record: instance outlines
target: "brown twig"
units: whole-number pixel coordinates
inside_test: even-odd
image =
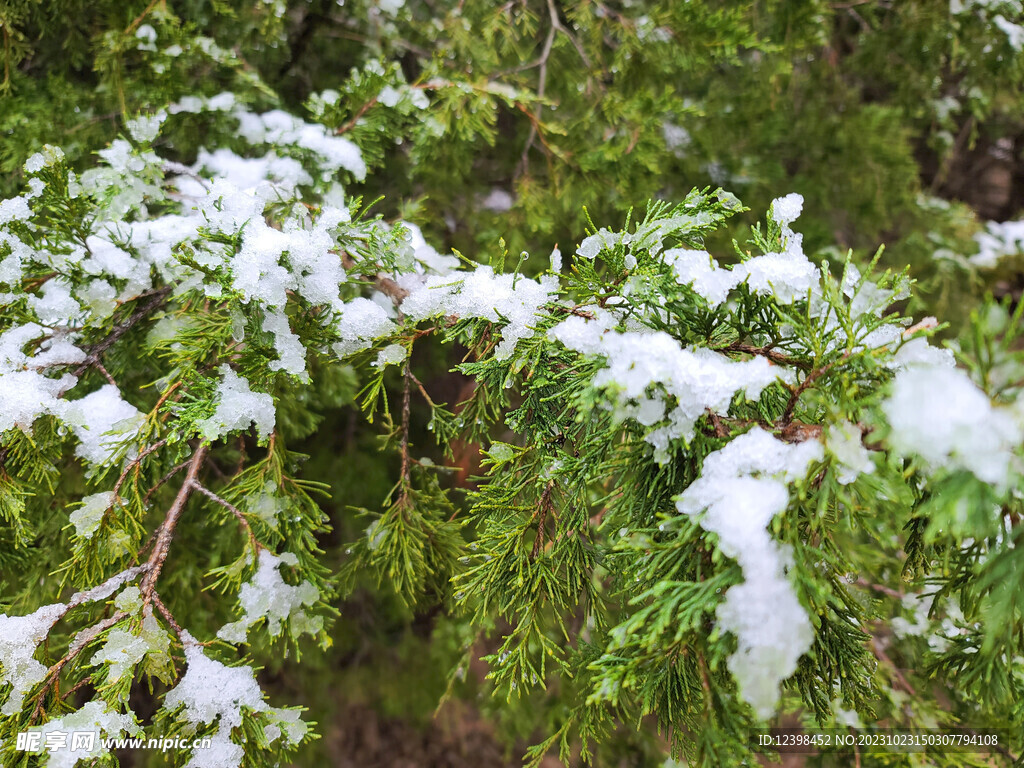
[[[554,484],[554,480],[550,480],[546,486],[539,501],[537,510],[534,514],[534,518],[537,519],[537,533],[532,548],[530,556],[531,560],[535,560],[539,553],[543,543],[544,533],[548,513],[551,508],[551,496]]]
[[[409,295],[409,291],[403,288],[393,279],[379,272],[373,279],[377,289],[392,299],[393,303],[397,306]],[[342,266],[347,270],[353,270],[356,266],[356,261],[346,252],[342,251],[340,254],[342,261]]]
[[[257,540],[250,524],[244,515],[237,507],[221,497],[197,481],[193,481],[193,487],[198,491],[229,511],[237,518],[248,537],[251,546],[254,552],[254,557],[265,547]]]
[[[94,639],[101,633],[129,616],[125,611],[118,611],[106,619],[78,633],[73,640],[66,654],[47,670],[43,686],[36,695],[36,703],[29,721],[34,722],[42,712],[43,704],[47,692],[55,685],[63,668],[79,654]]]
[[[189,463],[186,478],[157,531],[152,553],[147,562],[149,568],[140,585],[145,602],[152,602],[156,584],[167,556],[177,522],[196,484],[196,480],[208,451],[208,446],[200,443],[196,448]]]
[[[539,101],[534,110],[529,133],[519,163],[519,175],[525,173],[529,164],[529,153],[538,135],[540,121],[543,108],[542,102],[545,96],[548,64],[555,37],[558,30],[561,26],[553,0],[547,0],[547,4],[550,21],[550,26],[544,41],[537,65],[539,68],[537,94]]]
[[[124,31],[125,36],[131,34],[141,23],[146,17],[162,0],[152,0],[147,6],[129,25]]]
[[[347,121],[335,131],[336,135],[344,134],[353,128],[361,117],[373,106],[378,102],[377,97],[373,97],[361,106],[359,110]]]
[[[76,378],[80,376],[89,368],[101,363],[101,356],[126,333],[140,321],[158,307],[162,305],[171,291],[171,287],[167,286],[150,294],[150,300],[137,308],[126,320],[114,327],[109,335],[91,348],[86,357],[72,372]]]
[[[127,463],[125,467],[112,490],[115,496],[117,496],[128,475],[133,468],[137,469],[145,458],[165,445],[167,441],[166,439],[161,439],[144,449],[138,456]]]
[[[775,364],[795,367],[806,370],[810,367],[808,363],[778,351],[771,345],[759,347],[737,341],[723,347],[715,348],[719,352],[737,352],[764,357]]]
[[[407,358],[404,370],[401,433],[400,449],[401,453],[401,474],[402,489],[400,500],[405,499],[410,481],[409,430],[411,403],[411,381],[413,377],[411,371],[411,360]]]
[[[172,468],[153,486],[148,490],[143,499],[143,506],[147,505],[153,493],[154,493],[182,469],[188,465],[188,460],[187,460],[176,465]]]
[[[163,602],[158,593],[154,590],[151,595],[151,600],[178,636],[181,637],[183,632],[182,628],[175,619]]]
[[[905,597],[905,593],[882,584],[873,583],[860,576],[855,583],[859,586],[880,593],[897,600],[901,600]]]
[[[872,638],[869,644],[873,653],[877,659],[887,665],[891,670],[896,680],[901,688],[912,697],[916,696],[916,690],[905,677],[901,671],[879,645],[876,638]]]
[[[820,368],[816,368],[807,373],[804,379],[798,386],[793,389],[784,411],[783,415],[780,420],[779,425],[784,428],[792,421],[795,407],[801,395],[814,384],[814,382],[823,376],[839,363],[843,362],[850,356],[850,352],[847,352]]]

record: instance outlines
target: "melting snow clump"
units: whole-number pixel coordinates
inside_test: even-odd
[[[322,625],[322,619],[318,617],[309,618],[301,607],[313,605],[319,598],[319,591],[307,580],[296,587],[284,582],[279,571],[282,562],[293,566],[297,561],[294,555],[286,553],[278,557],[264,549],[260,552],[257,571],[250,582],[242,585],[239,594],[239,602],[245,613],[241,620],[227,624],[218,633],[218,637],[232,643],[245,642],[249,628],[266,616],[270,635],[280,635],[282,621],[291,619],[293,635],[304,632],[315,633]]]
[[[207,440],[216,440],[234,430],[247,430],[254,422],[260,438],[265,438],[273,431],[276,420],[276,413],[272,396],[264,393],[255,393],[250,390],[248,382],[226,364],[220,367],[222,378],[217,391],[217,404],[215,412],[210,418],[197,422],[197,426]]]
[[[763,719],[771,716],[778,701],[780,684],[795,672],[798,660],[813,644],[814,630],[785,573],[790,554],[785,547],[772,539],[766,528],[774,516],[786,508],[789,498],[786,483],[803,478],[810,463],[823,457],[822,445],[815,441],[787,445],[757,426],[705,458],[701,476],[677,498],[677,510],[686,515],[700,515],[700,526],[719,537],[719,550],[739,563],[746,581],[729,589],[716,614],[721,627],[737,636],[738,648],[727,663],[738,683],[743,697]]]

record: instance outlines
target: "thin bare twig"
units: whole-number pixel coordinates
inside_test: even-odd
[[[58,679],[63,668],[79,654],[94,639],[101,633],[129,616],[125,611],[118,611],[109,617],[78,633],[73,640],[66,654],[47,670],[43,686],[36,695],[36,703],[29,721],[34,723],[42,712],[43,703],[47,693],[55,684]]]
[[[401,453],[401,480],[403,487],[400,500],[405,498],[410,481],[409,433],[411,394],[411,381],[413,377],[411,370],[411,359],[407,359],[405,364],[404,375],[402,410],[401,437],[400,447]]]
[[[554,480],[550,480],[546,486],[539,501],[537,510],[534,514],[534,518],[537,518],[537,533],[531,551],[530,559],[535,560],[539,553],[543,542],[546,523],[548,514],[551,509],[551,496],[554,484]]]
[[[186,477],[157,531],[152,553],[147,562],[149,568],[140,585],[145,602],[152,602],[156,584],[167,556],[177,522],[195,486],[197,477],[209,450],[207,445],[200,443],[196,448],[189,463]]]
[[[73,376],[79,377],[89,368],[100,364],[102,355],[128,331],[149,314],[162,305],[171,291],[171,286],[166,286],[150,294],[150,300],[138,307],[126,320],[114,327],[109,335],[90,349],[86,357],[72,372]]]
[[[235,506],[202,484],[197,481],[193,481],[193,487],[198,491],[229,511],[236,517],[247,535],[251,546],[254,552],[254,557],[265,547],[257,540],[250,524],[242,512]]]

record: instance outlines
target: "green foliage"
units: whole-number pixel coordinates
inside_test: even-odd
[[[527,763],[647,764],[669,758],[707,766],[751,764],[765,755],[755,736],[787,714],[809,729],[875,723],[898,729],[1016,727],[1024,716],[1024,615],[1020,473],[1021,307],[988,295],[1016,281],[1019,257],[978,260],[980,217],[959,201],[953,178],[970,153],[1022,132],[1024,59],[1014,43],[1015,4],[638,2],[398,3],[0,0],[0,198],[0,355],[0,680],[0,705],[21,692],[24,705],[0,716],[0,762],[27,767],[36,759],[15,749],[15,734],[98,702],[153,735],[223,738],[242,765],[323,764],[330,752],[271,699],[287,698],[326,724],[339,690],[417,722],[442,698],[473,700]],[[943,456],[900,432],[889,409],[905,375],[942,357],[927,337],[947,338],[961,368],[944,415],[957,431]],[[201,663],[221,668],[210,695],[243,678],[263,684],[205,720],[164,700]],[[741,595],[764,584],[793,637],[757,645],[730,614]],[[724,455],[758,439],[803,463],[738,470],[709,489]],[[976,757],[932,751],[922,756],[864,754],[862,765],[965,765]],[[19,647],[22,618],[57,602],[66,610]],[[1014,730],[997,761],[1024,747]],[[975,409],[977,435],[962,414],[960,396]],[[126,669],[102,654],[128,646]],[[720,506],[741,516],[725,527]],[[990,458],[987,469],[958,450]]]

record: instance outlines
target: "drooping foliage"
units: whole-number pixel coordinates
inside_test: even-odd
[[[1020,582],[1020,308],[988,299],[950,316],[964,328],[910,315],[942,310],[1008,273],[1022,241],[1015,221],[977,226],[963,206],[920,195],[924,183],[943,194],[968,145],[1017,131],[1021,35],[1009,3],[861,5],[730,4],[259,4],[8,3],[0,7],[5,63],[0,160],[9,174],[0,208],[0,732],[4,765],[57,764],[18,749],[15,734],[87,727],[102,736],[209,738],[209,745],[172,754],[175,766],[316,764],[315,728],[300,707],[321,711],[303,670],[333,682],[333,642],[366,656],[380,623],[431,622],[429,639],[410,639],[414,661],[391,675],[430,665],[447,699],[489,693],[482,707],[531,762],[664,755],[705,766],[749,764],[768,721],[787,712],[808,727],[849,726],[1008,728],[1024,718]],[[930,764],[957,765],[990,757],[935,751]],[[86,757],[116,764],[101,742]],[[865,255],[888,232],[895,247]],[[996,760],[1024,747],[1013,735]]]

